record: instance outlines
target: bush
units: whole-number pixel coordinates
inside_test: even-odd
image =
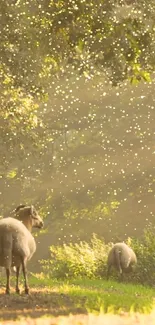
[[[70,277],[68,278],[83,277],[94,278],[104,276],[106,270],[106,266],[107,254],[109,250],[110,246],[105,244],[103,240],[96,238],[98,237],[94,234],[91,240],[90,244],[84,241],[77,244],[72,244],[60,246],[51,246],[50,248],[51,256],[51,260],[41,260],[40,262],[42,266],[44,272],[48,273],[49,277],[60,278],[65,278]]]
[[[40,262],[42,266],[44,272],[48,274],[49,277],[58,278],[56,279],[65,278],[75,278],[79,277],[96,278],[106,278],[107,264],[107,259],[108,253],[111,247],[112,247],[112,243],[106,244],[103,239],[100,239],[94,234],[89,244],[84,241],[79,243],[60,246],[51,246],[50,249],[51,255],[51,259],[47,260],[41,260]],[[144,231],[143,239],[139,240],[135,238],[130,238],[125,242],[135,251],[137,258],[137,265],[134,272],[132,273],[125,274],[125,281],[146,284],[151,285],[155,283],[155,237],[153,232],[149,229]],[[111,277],[118,280],[119,274],[113,269]]]
[[[155,284],[155,235],[149,228],[144,231],[144,235],[142,239],[140,240],[134,238],[130,239],[131,238],[128,239],[127,244],[135,251],[137,258],[137,265],[134,273],[128,276],[128,280],[132,280],[132,282],[139,282],[143,284],[147,284],[150,285]]]

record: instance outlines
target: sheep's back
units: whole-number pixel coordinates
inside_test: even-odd
[[[28,260],[31,258],[34,253],[36,249],[36,244],[34,239],[32,235],[26,227],[19,220],[9,217],[10,218],[1,219],[0,222],[0,265],[5,264],[4,257],[4,249],[5,251],[5,255],[11,256],[10,255],[10,249],[12,253],[12,265],[17,265],[17,261],[21,261],[21,257],[25,258]]]
[[[136,264],[137,262],[137,258],[135,252],[129,247],[131,259],[131,264]]]
[[[134,252],[129,246],[124,243],[116,243],[112,248],[109,253],[108,258],[108,265],[111,265],[109,264],[116,266],[115,252],[117,249],[120,253],[120,262],[122,267],[127,269],[130,264],[135,264],[137,261],[136,256]]]

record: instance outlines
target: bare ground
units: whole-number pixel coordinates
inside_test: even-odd
[[[44,288],[35,289],[31,288],[31,292],[30,295],[26,295],[23,293],[20,295],[13,293],[14,288],[13,287],[9,296],[4,294],[4,289],[0,289],[0,319],[5,320],[15,320],[21,317],[27,317],[36,318],[41,317],[45,315],[53,316],[73,314],[82,313],[87,313],[86,308],[78,308],[71,299],[68,295],[63,294],[55,292],[52,290]]]

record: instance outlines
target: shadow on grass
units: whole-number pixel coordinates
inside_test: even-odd
[[[23,293],[23,285],[21,286],[22,290],[22,294],[20,295],[15,294],[15,287],[11,286],[11,292],[10,296],[6,296],[4,283],[2,280],[3,285],[0,289],[0,320],[12,320],[25,317],[38,318],[45,316],[57,316],[73,314],[88,314],[88,312],[95,312],[99,313],[101,309],[105,312],[119,313],[120,311],[131,312],[129,311],[150,312],[154,306],[155,293],[153,289],[142,286],[128,285],[108,281],[96,280],[64,281],[55,282],[47,279],[38,279],[30,278],[30,295],[28,296]]]
[[[18,295],[13,292],[13,287],[11,293],[8,297],[0,288],[0,320],[13,320],[21,317],[25,317],[38,318],[44,316],[50,316],[69,315],[70,313],[75,314],[87,314],[87,311],[85,307],[82,307],[82,300],[81,303],[81,307],[78,307],[75,300],[71,298],[68,294],[56,293],[48,290],[36,289],[31,288],[31,292],[29,296],[28,296],[23,293],[20,295]]]

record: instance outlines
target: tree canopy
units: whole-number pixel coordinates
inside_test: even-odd
[[[51,213],[53,218],[66,220],[82,218],[97,220],[102,220],[103,216],[108,216],[110,226],[112,216],[122,207],[126,198],[140,197],[145,193],[152,193],[154,188],[154,179],[152,162],[154,158],[154,150],[148,151],[154,134],[154,116],[152,92],[154,83],[155,45],[155,6],[154,1],[142,0],[138,1],[92,0],[59,0],[9,1],[2,0],[0,15],[1,20],[0,43],[0,96],[1,100],[0,121],[0,156],[1,212],[6,213],[20,201],[35,202],[43,207],[43,214]],[[140,89],[138,83],[142,85]]]

